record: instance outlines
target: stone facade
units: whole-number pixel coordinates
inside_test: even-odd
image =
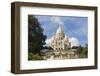
[[[55,60],[68,59],[77,59],[78,57],[77,53],[76,55],[75,52],[77,50],[71,49],[66,51],[64,50],[57,50],[59,51],[49,50],[49,51],[44,53],[43,58],[46,60]]]
[[[71,42],[70,44],[68,36],[66,36],[61,26],[59,24],[59,26],[56,32],[51,38],[50,42],[48,43],[48,47],[49,45],[52,49],[53,47],[53,50],[65,50],[66,48],[70,48],[71,46]]]
[[[71,49],[71,42],[69,42],[69,38],[67,34],[66,36],[61,26],[59,24],[59,26],[56,32],[51,38],[48,44],[48,46],[52,48],[54,50],[47,49],[43,49],[42,52],[43,59],[48,60],[53,60],[66,59],[74,59],[78,58],[78,55],[75,53],[76,49]]]

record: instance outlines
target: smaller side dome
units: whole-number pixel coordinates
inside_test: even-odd
[[[55,38],[55,36],[52,36],[52,37],[46,40],[46,44],[52,43]]]
[[[69,39],[67,35],[65,35],[64,40],[67,41],[69,40],[67,39]]]

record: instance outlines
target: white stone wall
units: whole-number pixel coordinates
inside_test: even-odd
[[[63,50],[67,48],[71,47],[68,37],[66,36],[65,35],[61,27],[59,25],[59,28],[58,28],[56,33],[54,37],[53,35],[54,38],[53,39],[48,45],[54,49],[55,50]]]

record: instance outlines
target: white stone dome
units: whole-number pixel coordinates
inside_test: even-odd
[[[68,36],[66,35],[65,34],[64,40],[68,40]]]
[[[46,40],[46,42],[47,44],[52,43],[52,42],[55,38],[55,36],[50,37],[52,38]]]
[[[59,24],[58,30],[57,28],[56,34],[60,33],[64,33],[64,32],[61,26]]]
[[[50,41],[53,41],[55,38],[55,36],[52,36],[50,39]]]

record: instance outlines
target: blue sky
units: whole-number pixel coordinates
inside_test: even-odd
[[[67,35],[70,37],[74,37],[77,38],[80,44],[81,46],[82,44],[82,46],[88,42],[88,17],[82,17],[68,16],[49,16],[35,15],[35,16],[38,20],[40,22],[41,26],[44,30],[44,34],[47,35],[47,38],[51,38],[52,36],[56,31],[58,27],[58,23],[59,24],[62,26],[65,33]]]

